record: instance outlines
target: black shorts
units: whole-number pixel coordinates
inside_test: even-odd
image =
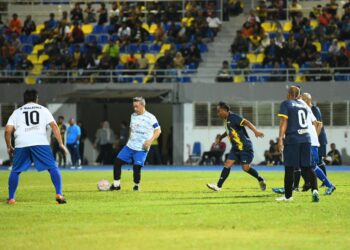
[[[299,144],[288,144],[284,146],[283,157],[284,155],[284,165],[288,167],[296,167],[294,168],[301,167],[311,167],[312,165],[311,143],[301,143]]]
[[[236,162],[238,162],[243,165],[251,163],[254,157],[254,155],[253,150],[236,151],[232,149],[231,150],[228,156],[229,161],[230,160],[234,160]]]

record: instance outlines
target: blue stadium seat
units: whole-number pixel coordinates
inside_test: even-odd
[[[143,52],[147,53],[149,52],[149,48],[147,44],[141,44],[140,47],[140,51],[145,51]]]
[[[22,44],[29,43],[29,42],[28,39],[29,41],[29,36],[23,35],[21,35],[20,34],[19,39]]]
[[[85,38],[85,42],[89,43],[95,41],[97,41],[97,39],[95,35],[89,35]]]
[[[331,45],[331,42],[327,41],[328,42],[324,42],[322,46],[322,51],[324,52],[328,52],[329,49]]]
[[[111,37],[111,39],[114,43],[115,42],[118,40],[118,35],[117,34],[113,34]]]
[[[271,32],[270,34],[269,32],[269,38],[271,39],[275,39],[276,37],[276,33],[275,32]]]
[[[113,31],[114,27],[113,25],[106,25],[105,27],[104,25],[103,32],[106,33],[111,33]]]
[[[241,58],[241,54],[239,53],[235,53],[237,54],[234,54],[232,58],[232,62],[238,62]]]
[[[103,44],[104,44],[108,43],[109,39],[109,36],[104,34],[102,35],[100,35],[98,39],[98,43]]]
[[[128,53],[135,53],[139,51],[139,49],[138,44],[132,43],[128,45],[126,49]]]
[[[181,76],[183,77],[179,77],[179,79],[178,79],[180,83],[191,83],[191,78],[188,76]]]
[[[284,32],[283,35],[286,41],[289,39],[289,32]]]
[[[33,34],[29,36],[27,42],[31,44],[35,44],[40,40],[40,36],[38,35],[33,35]]]
[[[147,40],[150,42],[153,42],[155,39],[156,38],[152,35],[149,35]]]
[[[201,53],[205,53],[208,52],[208,48],[206,44],[205,43],[202,43],[198,44],[198,49],[199,49]]]
[[[93,29],[93,32],[91,33],[95,34],[99,34],[104,33],[104,26],[102,25],[95,25]]]
[[[26,54],[31,54],[32,50],[33,50],[33,46],[31,45],[24,45],[22,48],[22,52]]]
[[[161,49],[160,45],[156,44],[152,44],[154,45],[151,45],[150,50],[151,53],[159,53],[160,49]]]
[[[200,160],[201,154],[201,143],[197,141],[198,142],[194,142],[192,149],[192,153],[189,156],[189,161],[191,164],[195,163],[195,162]]]

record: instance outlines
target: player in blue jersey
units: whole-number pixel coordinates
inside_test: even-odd
[[[117,190],[121,189],[120,181],[121,177],[121,169],[122,165],[127,164],[133,164],[133,170],[134,184],[133,191],[139,191],[141,176],[141,169],[144,165],[149,149],[153,141],[157,139],[161,133],[161,129],[159,124],[155,116],[147,111],[145,108],[146,103],[144,97],[134,97],[133,100],[133,104],[134,112],[131,116],[130,127],[130,135],[126,146],[123,147],[121,151],[120,151],[114,164],[114,181],[110,188],[111,191]]]
[[[217,115],[224,121],[224,125],[227,131],[218,138],[217,143],[227,136],[232,144],[232,147],[227,160],[225,161],[223,170],[222,170],[220,178],[217,184],[207,184],[207,187],[215,191],[220,191],[223,184],[229,175],[231,168],[235,162],[240,162],[244,171],[251,175],[258,180],[261,190],[266,191],[266,184],[264,178],[258,174],[258,173],[255,169],[251,167],[251,163],[254,157],[253,146],[245,128],[245,126],[252,130],[257,138],[265,136],[262,132],[256,129],[254,125],[249,121],[238,115],[231,112],[229,107],[225,102],[220,102],[217,107]]]
[[[14,111],[8,121],[5,130],[5,138],[9,155],[14,155],[13,166],[8,183],[9,193],[8,204],[16,204],[15,195],[21,172],[27,171],[30,166],[34,163],[35,168],[39,171],[47,170],[49,172],[56,191],[56,201],[60,204],[64,204],[66,202],[62,194],[62,180],[60,172],[57,166],[50,147],[49,144],[46,132],[47,127],[50,126],[57,141],[60,148],[67,154],[67,150],[62,141],[60,131],[52,115],[48,109],[38,104],[38,95],[36,90],[27,90],[24,94],[24,105]],[[13,149],[11,139],[12,133],[14,133],[15,141],[15,149]]]
[[[312,189],[312,202],[318,202],[319,198],[316,175],[312,168],[311,141],[310,135],[308,131],[308,125],[307,120],[308,112],[306,104],[302,101],[297,99],[300,94],[300,89],[295,86],[291,86],[288,90],[287,101],[282,102],[278,116],[280,117],[279,135],[278,142],[278,151],[283,152],[284,158],[285,172],[284,181],[285,195],[276,199],[278,201],[293,201],[292,193],[294,178],[294,170],[297,168],[301,168],[302,173],[310,182]]]

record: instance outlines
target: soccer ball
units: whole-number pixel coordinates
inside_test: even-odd
[[[103,179],[101,180],[97,183],[97,189],[100,191],[108,191],[110,187],[110,184],[108,180]]]

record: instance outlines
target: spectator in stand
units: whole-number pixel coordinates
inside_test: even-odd
[[[250,10],[249,17],[247,18],[247,22],[251,23],[252,26],[255,26],[256,24],[260,25],[261,22],[260,19],[254,10]]]
[[[17,13],[13,14],[11,21],[9,23],[9,32],[11,33],[15,33],[20,34],[22,29],[22,23],[17,14],[15,14]]]
[[[105,3],[102,2],[100,5],[100,9],[96,11],[98,12],[96,13],[99,13],[98,25],[103,25],[108,22],[108,12],[106,8]]]
[[[208,163],[211,163],[215,165],[220,165],[223,163],[222,158],[223,155],[226,149],[226,144],[220,140],[221,135],[219,133],[216,137],[215,141],[211,146],[210,151],[208,151],[204,152],[201,159],[199,163],[199,165],[204,165],[202,164],[208,165]],[[217,141],[220,141],[218,144]]]
[[[141,51],[141,55],[137,62],[138,66],[138,67],[141,71],[139,72],[142,74],[147,74],[147,71],[149,66],[149,62],[147,58],[145,56],[145,52],[143,51]]]
[[[212,31],[215,37],[217,34],[220,30],[222,23],[219,18],[215,16],[212,12],[209,12],[206,20],[208,24],[209,30],[211,30],[211,33]]]
[[[107,53],[109,55],[110,61],[112,65],[112,68],[115,68],[116,64],[117,66],[119,62],[119,44],[111,39],[110,39],[108,44],[104,46],[103,52]]]
[[[134,53],[132,53],[134,52],[130,53],[127,59],[126,66],[127,69],[132,70],[137,69],[138,67],[138,59],[136,58]],[[129,73],[131,73],[130,71]]]
[[[326,7],[329,14],[334,18],[338,15],[337,14],[338,6],[339,6],[336,2],[336,0],[330,0],[330,3],[326,4]]]
[[[83,11],[81,7],[80,8],[80,3],[76,3],[74,8],[72,9],[70,13],[72,22],[79,22],[77,23],[82,24],[84,22]]]
[[[342,20],[340,34],[340,39],[343,40],[349,40],[350,38],[350,16],[343,19],[345,20]]]
[[[302,8],[303,8],[301,4],[297,1],[299,0],[293,0],[291,4],[289,6],[289,13],[291,18],[295,18],[297,16],[301,16],[302,14]]]
[[[229,11],[231,15],[236,16],[242,13],[243,11],[243,6],[244,6],[242,1],[240,0],[229,0]]]
[[[264,51],[265,57],[263,62],[263,66],[264,65],[271,63],[273,64],[276,62],[280,62],[281,60],[280,55],[281,49],[275,44],[275,40],[271,40],[271,41],[270,45],[266,47],[265,52]]]
[[[28,36],[29,35],[34,31],[36,30],[36,25],[34,21],[32,20],[32,16],[30,15],[29,14],[24,22],[23,28],[22,31],[24,33]]]
[[[336,147],[335,143],[331,143],[330,148],[331,146],[331,150],[328,152],[327,156],[331,158],[330,159],[329,164],[332,165],[340,165],[342,164],[342,160],[340,152],[336,149]]]
[[[258,34],[253,34],[253,35],[249,37],[250,47],[250,51],[255,52],[257,52],[260,46],[261,38]]]
[[[131,32],[131,37],[132,42],[137,43],[142,43],[146,41],[149,34],[147,30],[142,27],[142,23],[137,21],[136,28],[132,29]]]
[[[265,22],[266,18],[267,20],[268,13],[268,9],[265,1],[264,0],[260,0],[258,3],[258,6],[256,8],[256,12],[258,16],[261,21],[261,22]]]
[[[57,27],[58,27],[58,23],[56,19],[55,21],[55,17],[54,13],[50,13],[49,17],[51,18],[47,21],[46,22],[46,27],[47,31],[52,32],[54,32]]]
[[[320,25],[322,25],[327,26],[332,18],[331,14],[328,13],[327,8],[323,8],[322,11],[321,15],[319,15],[318,20]]]
[[[177,52],[176,55],[173,60],[173,64],[175,68],[175,69],[180,70],[180,71],[184,69],[185,64],[185,60],[181,53],[182,52]]]
[[[129,43],[130,42],[131,34],[131,30],[129,26],[128,27],[126,22],[123,22],[121,26],[118,30],[118,35],[121,47],[123,47]]]
[[[85,38],[84,37],[84,33],[82,29],[80,27],[78,23],[75,23],[73,29],[71,33],[70,42],[74,44],[79,43],[83,43]]]
[[[110,16],[110,25],[114,26],[115,25],[119,22],[120,14],[120,9],[118,7],[118,3],[114,2],[116,3],[113,3],[112,8],[110,11],[109,18]]]
[[[242,30],[241,28],[241,33],[243,37],[247,39],[248,38],[252,35],[254,31],[253,27],[250,22],[245,22],[243,25]]]
[[[249,49],[249,43],[247,39],[243,37],[240,31],[238,30],[237,29],[235,39],[231,45],[231,52],[233,56],[236,53],[248,53]]]
[[[161,24],[162,23],[157,23],[157,27],[154,33],[155,40],[154,43],[156,43],[160,45],[164,42],[165,34],[165,32]]]
[[[70,27],[68,23],[66,22],[60,22],[58,26],[58,34],[62,40],[62,41],[69,42],[71,35],[70,31]]]
[[[216,80],[218,82],[232,82],[233,80],[233,78],[231,70],[230,70],[228,61],[224,61],[223,60],[222,67],[219,71],[217,75]]]
[[[70,20],[68,14],[68,12],[67,11],[63,11],[62,13],[62,17],[59,23],[64,23],[70,25]]]
[[[88,3],[87,4],[85,9],[84,12],[86,14],[85,23],[92,23],[96,22],[96,14],[94,8],[93,8],[91,3],[90,2]]]
[[[155,66],[156,72],[155,70],[156,77],[156,81],[159,82],[163,82],[164,80],[165,70],[172,68],[172,62],[173,60],[168,51],[165,51],[163,56],[160,56],[157,60],[155,64]]]
[[[196,67],[197,68],[202,59],[201,60],[201,55],[200,51],[196,45],[195,43],[192,43],[190,48],[187,61],[184,63],[189,64],[195,63]]]

